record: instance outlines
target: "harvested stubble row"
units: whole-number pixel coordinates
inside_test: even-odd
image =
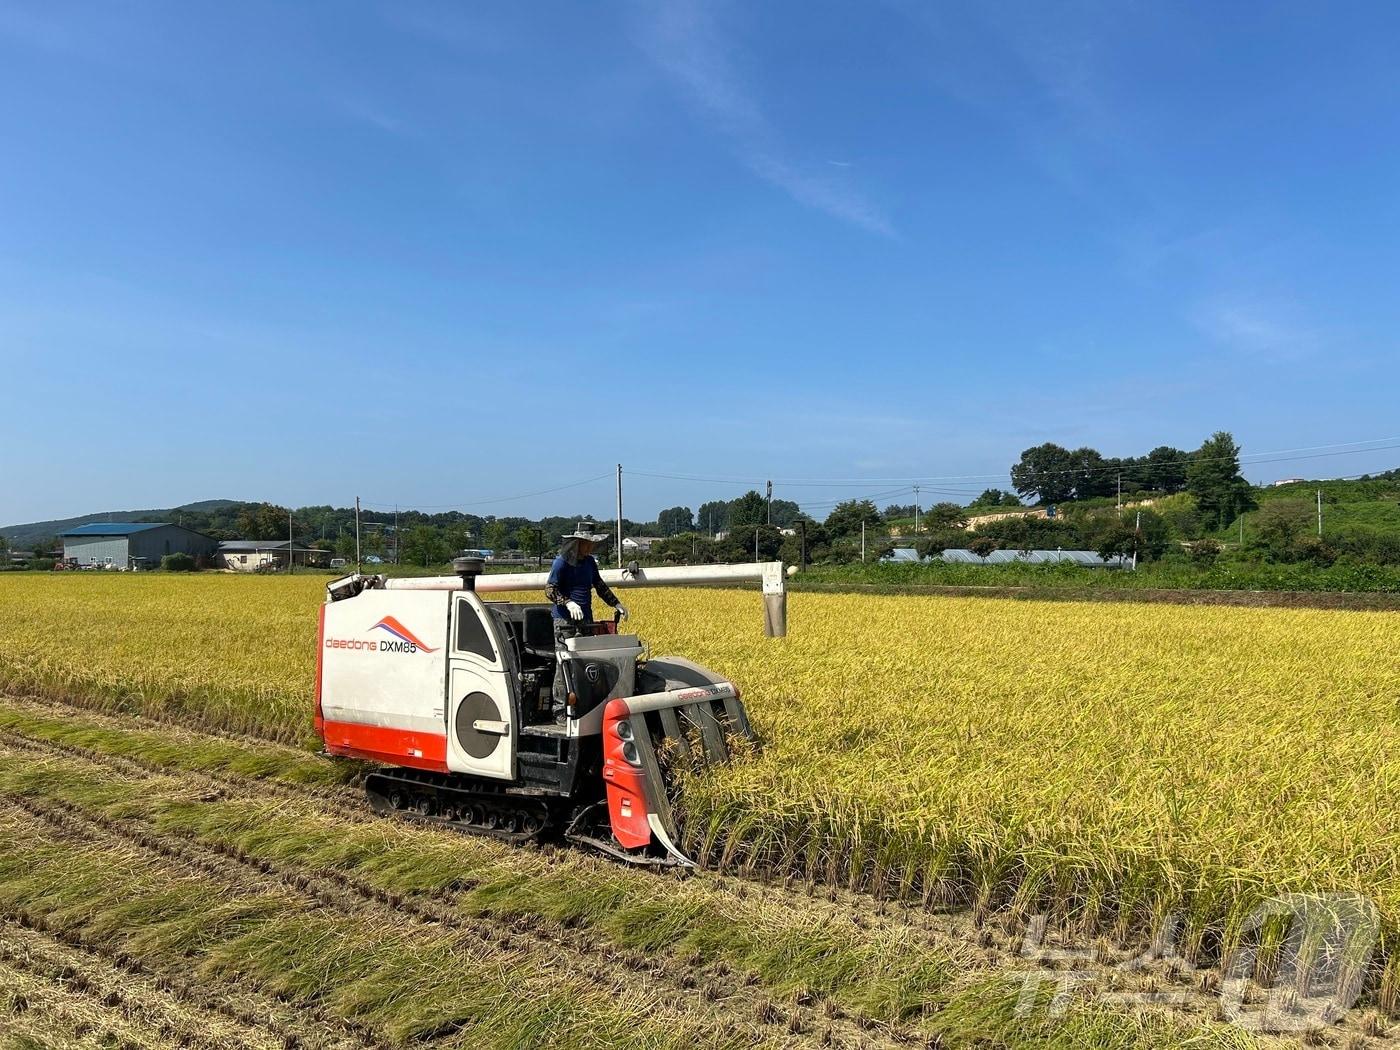
[[[683,799],[691,845],[709,858],[945,903],[1053,911],[1133,929],[1178,908],[1188,917],[1187,950],[1229,942],[1262,897],[1283,890],[1350,890],[1377,901],[1392,937],[1400,903],[1396,697],[1400,695],[1400,619],[1395,614],[802,594],[791,596],[791,635],[779,642],[761,638],[757,597],[740,591],[641,591],[629,596],[634,628],[659,652],[685,653],[736,679],[767,745],[763,758],[688,781]],[[314,610],[324,579],[29,577],[0,584],[0,682],[93,704],[288,741],[305,739],[314,664]]]
[[[498,948],[506,972],[526,967],[519,986],[528,986],[529,945],[542,946],[560,971],[598,986],[644,987],[670,1005],[714,1003],[745,1045],[784,1032],[787,1045],[920,1046],[1097,1047],[1252,1046],[1242,1033],[1211,1023],[1083,1006],[1063,1017],[1030,1019],[1018,1015],[1019,990],[964,942],[930,943],[927,932],[868,912],[864,916],[816,901],[729,891],[722,883],[664,880],[570,852],[555,856],[345,812],[332,801],[267,796],[260,789],[299,783],[298,757],[281,764],[265,749],[258,782],[220,775],[221,794],[145,731],[79,728],[16,700],[18,710],[0,709],[0,796],[68,828],[94,851],[133,843],[162,859],[220,876],[243,869],[252,883],[292,888],[333,909],[399,913],[410,929],[457,932]],[[333,983],[306,991],[312,997],[328,995],[333,1016],[343,1016]],[[195,765],[221,769],[216,741]],[[572,1024],[545,1040],[572,1046]],[[482,1045],[517,1045],[510,1029]]]

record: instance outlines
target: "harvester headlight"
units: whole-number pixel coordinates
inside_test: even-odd
[[[624,719],[619,721],[616,725],[615,730],[619,738],[625,741],[630,741],[634,739],[633,731],[629,721]]]
[[[630,763],[636,765],[640,765],[638,751],[635,743],[630,740],[624,743],[622,750],[624,758]]]

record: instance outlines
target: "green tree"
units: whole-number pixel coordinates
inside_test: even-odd
[[[1075,454],[1055,443],[1048,442],[1024,450],[1019,461],[1011,468],[1010,477],[1013,487],[1024,497],[1043,503],[1058,503],[1069,499],[1074,495],[1075,479]]]
[[[1193,562],[1204,567],[1209,567],[1213,565],[1223,550],[1223,546],[1219,541],[1209,538],[1204,538],[1192,542],[1187,545],[1187,552]]]
[[[1151,509],[1143,508],[1136,510],[1124,510],[1121,516],[1123,524],[1131,528],[1135,536],[1136,550],[1139,560],[1156,560],[1161,558],[1171,546],[1171,530],[1166,520]]]
[[[1177,493],[1185,490],[1187,483],[1187,471],[1191,453],[1169,446],[1159,446],[1146,455],[1141,471],[1143,484],[1149,488],[1168,493]]]
[[[763,496],[755,490],[751,490],[729,504],[729,529],[732,531],[741,529],[746,526],[752,526],[767,523],[767,503]]]
[[[236,528],[243,538],[257,540],[287,540],[290,511],[286,508],[264,502],[262,503],[244,505],[237,518]]]
[[[1202,532],[1200,516],[1193,500],[1186,498],[1161,502],[1154,508],[1165,520],[1175,537],[1184,540],[1194,540],[1200,538]]]
[[[470,530],[465,522],[455,521],[446,526],[442,533],[444,542],[449,549],[451,557],[459,556],[462,550],[473,548],[473,538]]]
[[[821,523],[807,519],[798,521],[793,525],[794,535],[784,537],[779,550],[779,558],[787,565],[802,565],[805,545],[805,562],[810,564],[824,560],[829,552],[830,537],[825,527]]]
[[[987,488],[970,504],[969,509],[978,509],[998,507],[1014,507],[1021,506],[1021,500],[1013,493],[1004,491],[998,488]]]
[[[509,528],[505,523],[499,520],[492,520],[485,525],[482,531],[483,541],[483,547],[498,554],[506,549],[509,536]]]
[[[1187,490],[1195,496],[1198,510],[1204,520],[1218,528],[1224,528],[1235,516],[1256,507],[1251,484],[1241,476],[1239,460],[1240,449],[1229,432],[1220,431],[1209,437],[1192,457],[1187,469]]]
[[[775,499],[771,503],[771,523],[780,528],[791,527],[804,516],[799,506],[795,501]]]
[[[1095,545],[1096,552],[1105,560],[1112,560],[1119,557],[1129,557],[1133,554],[1135,536],[1132,528],[1121,520],[1112,520],[1107,527],[1098,533]]]
[[[978,536],[968,543],[967,549],[980,558],[985,559],[998,549],[999,545],[997,540],[988,536]]]
[[[968,518],[966,513],[962,507],[955,503],[949,502],[940,502],[929,508],[921,523],[921,527],[930,531],[945,531],[949,529],[963,527],[967,522]]]
[[[1336,560],[1338,556],[1337,550],[1321,538],[1315,535],[1306,535],[1299,539],[1295,548],[1295,555],[1297,560],[1310,562],[1322,568],[1331,566]]]
[[[838,503],[825,519],[825,529],[832,538],[859,537],[862,531],[862,522],[868,527],[883,524],[883,520],[874,503],[868,499],[862,500],[851,499]]]
[[[449,551],[440,531],[430,525],[416,525],[406,531],[403,542],[402,557],[410,563],[426,566],[446,561],[449,555]]]
[[[677,506],[660,511],[657,518],[658,530],[663,537],[668,537],[695,530],[694,515],[690,508],[683,506]]]
[[[344,558],[348,561],[353,561],[355,557],[355,538],[353,533],[343,533],[336,539],[334,549],[337,556]]]
[[[700,505],[696,517],[696,528],[707,535],[726,530],[729,526],[730,516],[730,502],[722,501],[709,501]]]
[[[547,550],[542,530],[532,526],[526,526],[517,530],[514,541],[516,547],[529,557],[541,557]]]
[[[1073,498],[1082,499],[1111,495],[1116,491],[1118,467],[1118,462],[1106,460],[1096,449],[1081,447],[1070,454],[1074,483]]]
[[[1278,561],[1292,561],[1298,557],[1300,541],[1312,534],[1315,527],[1315,508],[1311,502],[1303,499],[1274,499],[1266,501],[1250,521],[1254,541],[1265,550],[1272,559]]]
[[[778,527],[764,524],[732,530],[730,539],[742,547],[744,560],[772,561],[778,559],[783,539]]]

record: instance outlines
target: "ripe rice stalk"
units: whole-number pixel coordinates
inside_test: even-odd
[[[1385,613],[795,593],[790,599],[790,637],[778,643],[762,637],[756,595],[738,590],[647,591],[628,595],[633,627],[657,652],[687,655],[738,681],[765,747],[728,768],[682,776],[680,805],[686,845],[710,865],[728,863],[921,899],[934,907],[974,902],[985,912],[1048,906],[1064,921],[1108,925],[1118,937],[1181,914],[1183,950],[1206,960],[1230,948],[1259,902],[1273,894],[1348,888],[1376,901],[1391,944],[1400,912],[1399,735],[1394,716],[1400,688],[1400,617]],[[284,742],[309,743],[316,613],[324,578],[16,575],[0,585],[0,684],[93,706]]]

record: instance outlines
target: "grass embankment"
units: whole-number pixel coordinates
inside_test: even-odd
[[[706,855],[896,895],[1024,913],[1043,909],[1111,929],[1138,929],[1176,910],[1188,918],[1186,948],[1208,956],[1233,942],[1259,900],[1278,891],[1355,891],[1376,900],[1393,932],[1400,908],[1396,695],[1400,695],[1400,619],[1388,614],[801,594],[791,597],[791,635],[780,643],[761,638],[758,596],[742,591],[640,591],[629,596],[635,627],[657,652],[683,652],[736,679],[768,746],[762,758],[689,782],[683,799],[690,839]],[[314,663],[314,612],[321,581],[38,577],[0,592],[6,646],[0,653],[0,681],[98,705],[297,742],[306,738]]]
[[[1095,592],[1143,591],[1147,590],[1238,591],[1379,594],[1400,592],[1400,566],[1364,565],[1336,565],[1324,568],[1306,564],[1277,564],[1224,560],[1210,568],[1177,559],[1154,563],[1143,562],[1136,571],[1089,569],[1066,564],[1046,565],[1017,564],[995,565],[865,563],[811,567],[797,578],[797,588],[810,584],[826,587],[1008,587]]]

